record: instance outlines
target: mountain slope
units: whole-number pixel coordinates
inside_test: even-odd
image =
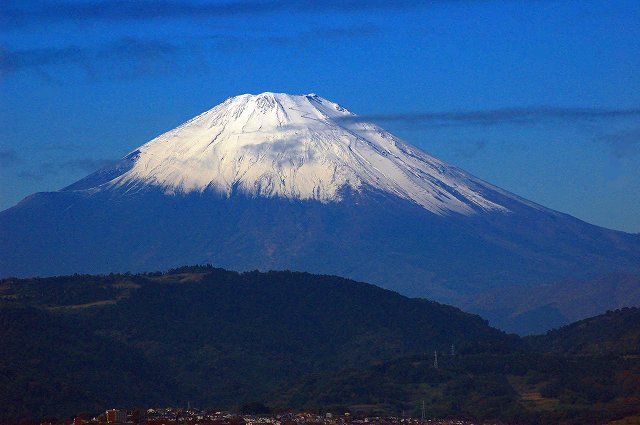
[[[83,411],[102,411],[106,405],[149,403],[162,403],[171,398],[173,383],[171,377],[166,376],[161,368],[119,341],[96,334],[90,326],[78,322],[76,317],[57,314],[28,306],[0,302],[0,377],[0,424],[18,423],[18,418],[39,418],[50,415],[66,415]]]
[[[517,348],[522,346],[517,339],[489,327],[483,319],[451,307],[424,300],[412,299],[366,284],[329,276],[316,276],[304,273],[277,272],[240,274],[212,268],[191,267],[163,274],[90,276],[82,275],[26,280],[11,279],[0,281],[0,332],[2,339],[0,374],[11,377],[0,389],[0,418],[17,419],[24,415],[71,414],[115,403],[123,407],[154,404],[181,405],[188,400],[201,406],[224,407],[267,397],[269,391],[308,374],[367,364],[372,361],[425,352],[473,342]]]
[[[264,93],[256,96],[246,95],[234,97],[151,141],[129,154],[117,168],[123,174],[109,173],[104,183],[106,187],[120,187],[135,191],[150,186],[159,187],[167,193],[186,193],[210,190],[228,196],[236,192],[251,196],[276,197],[327,202],[342,200],[341,192],[347,188],[356,191],[369,187],[412,201],[437,214],[456,212],[470,215],[475,209],[504,211],[508,210],[483,196],[481,192],[498,190],[406,144],[375,125],[353,121],[355,115],[338,105],[316,95],[294,96],[284,94]],[[94,188],[99,181],[90,178],[66,189]]]
[[[550,331],[544,335],[528,336],[527,341],[536,349],[543,352],[571,355],[594,356],[632,356],[636,358],[640,357],[640,308],[624,308],[616,311],[608,311],[604,314],[579,321],[563,327]]]
[[[97,172],[58,192],[33,194],[14,207],[0,213],[0,276],[22,276],[164,269],[185,264],[206,263],[237,270],[287,269],[340,275],[370,282],[412,296],[419,296],[470,307],[475,311],[492,311],[491,320],[526,332],[532,328],[511,317],[523,313],[512,299],[502,303],[490,295],[517,291],[521,286],[533,291],[541,285],[571,279],[594,279],[607,273],[640,274],[640,236],[604,229],[542,207],[493,186],[408,145],[373,124],[359,122],[357,117],[338,105],[313,95],[301,96],[265,93],[235,97],[133,151],[116,165]],[[602,309],[623,307],[612,298],[594,300],[591,307],[572,320],[600,313]],[[536,307],[556,302],[555,293],[546,291]],[[581,295],[578,287],[563,296],[566,301]],[[561,315],[550,326],[566,323],[568,319]],[[481,299],[490,300],[483,304],[473,303]]]
[[[542,285],[535,285],[511,288],[499,288],[485,293],[460,305],[464,310],[472,311],[488,319],[496,326],[507,331],[517,331],[522,334],[538,334],[570,322],[574,322],[589,316],[596,312],[602,312],[627,306],[640,306],[640,274],[605,274],[593,279],[582,280],[570,279]],[[508,315],[504,315],[505,310],[511,311]]]
[[[8,379],[0,380],[0,423],[19,423],[21,418],[67,417],[85,411],[93,414],[114,406],[125,408],[191,404],[203,408],[232,408],[257,399],[275,408],[363,412],[382,415],[406,413],[418,417],[423,401],[428,416],[490,419],[522,424],[598,424],[638,413],[640,363],[636,352],[618,350],[621,335],[637,336],[638,309],[614,312],[578,323],[538,339],[556,341],[550,346],[536,345],[543,353],[533,352],[520,338],[489,328],[484,320],[452,307],[419,299],[411,299],[370,285],[335,277],[286,272],[240,273],[199,266],[141,275],[79,275],[32,279],[4,279],[0,283],[0,375]],[[554,345],[560,339],[574,345],[590,340],[586,351],[575,351]],[[600,342],[604,352],[590,350]],[[438,351],[438,368],[434,366],[434,351]]]
[[[434,367],[434,353],[406,357],[322,375],[305,377],[274,394],[274,403],[278,406],[302,405],[308,410],[327,409],[343,412],[348,411],[378,416],[397,415],[404,411],[410,416],[419,417],[423,406],[427,417],[449,417],[474,419],[478,421],[490,419],[499,423],[542,425],[601,425],[617,419],[622,423],[632,423],[640,410],[639,360],[617,357],[600,358],[574,357],[509,351],[477,353],[472,350],[464,350],[453,355],[446,351],[438,354],[438,369]]]

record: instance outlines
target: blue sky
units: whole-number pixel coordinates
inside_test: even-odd
[[[32,192],[58,190],[232,95],[266,92],[317,93],[377,122],[384,128],[440,158],[528,199],[599,225],[640,233],[640,1],[466,1],[462,0],[404,1],[261,1],[189,2],[167,1],[107,2],[89,1],[4,1],[0,8],[0,209],[8,208]]]

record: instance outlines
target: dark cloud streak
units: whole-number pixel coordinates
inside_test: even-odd
[[[110,159],[100,158],[99,159],[93,158],[80,158],[76,159],[70,160],[59,165],[60,168],[65,168],[69,167],[80,171],[89,173],[94,172],[103,168],[111,166],[115,164],[118,161],[114,159]]]
[[[111,72],[122,77],[128,77],[179,70],[181,66],[191,72],[208,65],[209,56],[214,52],[244,52],[261,44],[284,45],[304,45],[315,41],[328,42],[346,39],[365,38],[375,36],[383,32],[379,26],[368,24],[341,27],[320,27],[293,35],[256,37],[227,35],[219,35],[183,40],[185,44],[175,44],[169,41],[124,37],[103,45],[86,47],[72,46],[13,50],[6,48],[0,48],[0,71],[8,74],[31,69],[36,69],[43,72],[53,66],[79,66],[89,75],[93,77]]]
[[[22,179],[25,179],[37,181],[43,181],[45,177],[44,173],[40,172],[38,172],[38,173],[26,170],[23,170],[16,175]]]
[[[12,7],[5,6],[1,12],[5,20],[14,27],[18,26],[66,21],[100,20],[107,21],[133,21],[150,20],[166,18],[185,18],[223,17],[261,13],[268,11],[276,11],[282,7],[278,1],[253,2],[201,3],[158,1],[144,1],[137,1],[50,2],[46,2],[35,5]]]
[[[39,181],[49,176],[56,175],[67,172],[91,173],[115,164],[117,160],[109,158],[76,158],[58,162],[45,162],[38,164],[36,169],[23,170],[18,175],[18,177]]]
[[[337,28],[319,28],[302,34],[297,38],[305,38],[311,40],[321,39],[328,40],[350,39],[355,38],[368,37],[378,35],[384,31],[378,26],[368,24],[370,25],[362,25]]]
[[[148,40],[126,37],[105,45],[94,47],[86,47],[72,46],[61,48],[30,49],[14,50],[4,49],[0,50],[0,72],[9,74],[33,68],[40,69],[45,67],[70,65],[79,66],[91,75],[112,72],[117,75],[124,76],[131,74],[138,75],[175,67],[180,56],[187,53],[171,43],[154,40]]]
[[[363,115],[344,117],[343,121],[358,122],[370,121],[377,122],[395,122],[409,124],[418,124],[438,126],[446,125],[455,126],[512,124],[525,123],[534,123],[548,121],[567,121],[636,118],[640,118],[640,108],[620,109],[576,108],[550,107],[523,107],[519,108],[505,108],[489,110],[464,111],[456,112],[440,112],[381,114]]]
[[[610,146],[614,155],[618,158],[627,157],[640,154],[640,127],[636,127],[631,129],[599,137],[598,140],[605,143]]]
[[[21,162],[21,159],[15,150],[11,149],[0,149],[0,166],[7,167],[15,165]]]
[[[291,13],[311,13],[326,12],[331,13],[340,12],[355,13],[371,11],[401,11],[430,6],[437,3],[451,3],[453,0],[393,0],[327,0],[323,1],[303,0],[272,0],[254,1],[200,2],[156,1],[144,0],[140,1],[99,1],[77,2],[42,2],[35,4],[28,3],[11,6],[6,4],[0,8],[0,13],[7,26],[19,26],[72,20],[98,20],[109,21],[150,20],[180,18],[200,18],[264,15],[286,12]]]
[[[6,49],[0,50],[0,70],[7,72],[13,72],[28,68],[53,65],[63,65],[83,62],[87,60],[87,56],[86,51],[78,47],[68,47],[66,48],[48,48],[17,50],[13,51]]]
[[[616,109],[585,108],[541,107],[519,107],[498,109],[455,112],[441,112],[380,114],[348,116],[341,119],[345,122],[399,123],[405,130],[422,130],[426,128],[490,126],[509,125],[532,125],[548,123],[555,124],[579,124],[583,123],[598,124],[592,131],[598,128],[602,129],[604,125],[623,122],[633,127],[629,129],[596,137],[590,136],[586,140],[591,140],[608,145],[613,155],[618,158],[622,158],[640,154],[640,129],[637,125],[640,118],[640,108]],[[461,153],[463,157],[468,154],[472,156],[484,149],[487,141],[482,141],[475,150]]]

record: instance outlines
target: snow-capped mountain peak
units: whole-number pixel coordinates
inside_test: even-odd
[[[548,283],[569,280],[574,291],[562,300],[584,300],[579,280],[613,272],[638,276],[640,268],[640,240],[637,236],[603,229],[538,205],[482,181],[427,154],[320,96],[265,93],[234,97],[136,149],[112,167],[106,167],[57,192],[35,193],[0,214],[0,277],[161,270],[192,264],[212,264],[234,270],[294,270],[343,276],[376,284],[409,296],[478,307],[476,313],[486,312],[517,327],[527,315],[539,326],[539,317],[564,317],[561,312],[548,306],[558,305],[557,291],[548,290]],[[543,294],[529,311],[509,301],[509,294],[520,294],[523,288]],[[619,306],[608,290],[595,293],[593,305]]]
[[[238,192],[251,196],[278,197],[326,202],[340,202],[344,188],[359,192],[366,189],[378,190],[415,202],[431,212],[442,215],[452,212],[468,215],[480,210],[509,211],[505,207],[485,197],[484,193],[494,188],[402,141],[375,125],[354,120],[354,114],[337,104],[314,94],[296,95],[266,92],[258,95],[246,94],[230,98],[221,104],[145,144],[128,156],[131,163],[125,171],[101,187],[121,187],[130,190],[150,186],[159,186],[168,194],[211,190],[228,195]]]

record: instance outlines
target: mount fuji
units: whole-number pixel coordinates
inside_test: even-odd
[[[411,296],[426,297],[468,308],[488,315],[498,326],[526,332],[531,323],[541,329],[577,319],[563,312],[553,292],[539,289],[560,284],[565,302],[585,296],[576,280],[588,281],[610,275],[636,276],[640,271],[640,236],[597,227],[523,199],[431,156],[319,95],[262,94],[231,97],[223,103],[139,147],[112,166],[100,170],[59,191],[32,194],[13,207],[0,213],[0,276],[19,276],[156,270],[203,262],[230,269],[288,269],[340,275],[362,280]],[[640,303],[640,295],[621,296],[617,287],[609,294],[595,291],[581,314],[585,317],[625,303]],[[511,300],[521,291],[547,294],[530,308],[515,307]],[[529,326],[517,321],[526,316]]]

